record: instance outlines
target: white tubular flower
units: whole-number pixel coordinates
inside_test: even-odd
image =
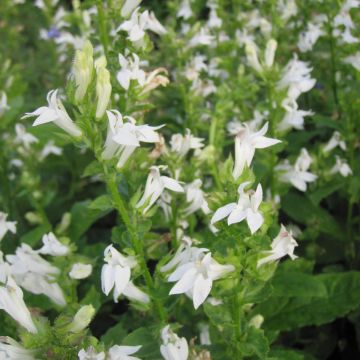
[[[108,355],[108,359],[111,360],[141,360],[137,357],[131,356],[138,351],[139,351],[142,346],[125,346],[113,345],[109,350]]]
[[[166,325],[161,331],[161,336],[163,344],[161,345],[160,350],[161,354],[165,360],[187,360],[189,355],[189,349],[188,344],[185,338],[179,338],[177,334],[170,329],[170,325]]]
[[[281,225],[281,229],[278,235],[273,241],[271,245],[272,250],[264,253],[269,253],[269,255],[259,260],[256,267],[259,267],[266,263],[275,261],[287,255],[293,260],[298,257],[294,254],[294,249],[299,245],[293,237],[292,232],[287,230],[284,225]]]
[[[125,2],[122,7],[121,10],[121,16],[125,18],[129,17],[136,8],[138,7],[142,0],[125,0]]]
[[[0,117],[10,108],[7,103],[7,96],[5,92],[3,91],[1,92],[0,103]]]
[[[77,50],[75,56],[73,72],[74,74],[76,86],[75,98],[77,101],[81,101],[85,95],[92,78],[93,68],[93,49],[92,44],[87,40],[85,44],[81,50]]]
[[[294,166],[290,165],[287,160],[283,163],[276,166],[275,169],[280,172],[279,180],[283,182],[290,183],[296,188],[301,191],[305,192],[307,188],[307,183],[313,182],[317,179],[317,175],[307,171],[312,163],[312,160],[306,149],[303,148]]]
[[[84,330],[90,323],[95,314],[95,310],[93,306],[91,305],[85,305],[80,308],[75,315],[72,322],[67,327],[68,331],[75,333],[78,333]]]
[[[353,174],[352,170],[346,160],[336,156],[336,162],[335,164],[330,171],[330,174],[334,174],[339,173],[344,177],[346,177]]]
[[[60,256],[64,256],[68,254],[69,252],[69,248],[61,243],[52,232],[49,233],[44,235],[42,238],[43,245],[42,248],[37,251],[38,253],[43,255]]]
[[[75,263],[72,267],[70,273],[69,271],[69,276],[73,279],[79,280],[84,279],[90,276],[93,268],[91,264]]]
[[[195,47],[201,45],[206,46],[210,45],[214,42],[215,38],[214,36],[209,34],[209,29],[205,27],[201,27],[203,28],[200,28],[199,32],[195,34],[189,42],[189,44],[188,42],[189,47]]]
[[[311,75],[312,69],[308,63],[298,60],[296,56],[288,62],[283,71],[282,76],[277,85],[279,89],[288,89],[288,97],[294,101],[303,93],[310,91],[314,87],[316,83],[315,79],[311,78],[310,73]]]
[[[9,337],[1,336],[0,339],[0,359],[5,360],[36,360],[34,356],[33,357],[33,352],[24,348],[17,342],[11,338]]]
[[[160,141],[159,133],[155,132],[163,126],[152,127],[148,125],[136,125],[136,122],[134,118],[127,116],[123,118],[129,121],[124,124],[122,115],[116,110],[107,111],[108,120],[109,122],[107,136],[104,147],[104,150],[102,154],[103,159],[110,159],[115,156],[120,157],[116,167],[120,168],[123,167],[128,159],[135,150],[136,148],[140,146],[140,142],[152,143],[156,143]]]
[[[31,317],[30,313],[23,300],[23,293],[20,287],[18,287],[13,278],[9,276],[7,280],[6,286],[0,286],[0,308],[6,312],[15,320],[22,326],[32,333],[37,333],[36,327]]]
[[[55,278],[60,272],[59,268],[55,267],[45,260],[27,244],[24,243],[16,249],[16,255],[7,255],[6,258],[10,265],[11,274],[19,285],[28,291],[35,294],[43,294],[51,299],[52,301],[60,306],[65,306],[66,302],[62,291],[59,285],[54,280]]]
[[[59,127],[72,136],[76,137],[80,137],[82,134],[82,132],[78,126],[72,121],[58,96],[58,90],[52,90],[47,94],[48,107],[44,106],[37,109],[33,112],[25,114],[22,118],[26,118],[34,116],[37,116],[37,118],[33,124],[33,126],[36,126],[51,122],[53,122]]]
[[[204,139],[202,138],[194,137],[189,129],[186,129],[186,133],[184,136],[181,134],[173,134],[170,141],[171,149],[171,151],[178,153],[180,156],[184,156],[192,149],[201,149],[204,145],[203,143]]]
[[[200,337],[199,335],[200,340],[200,344],[203,345],[211,345],[211,341],[210,337],[209,326],[208,324],[201,323],[200,325],[199,323]]]
[[[229,225],[240,222],[246,219],[249,228],[252,234],[256,232],[262,225],[264,221],[262,214],[259,209],[261,203],[263,198],[263,192],[261,184],[258,184],[256,191],[251,190],[244,193],[244,188],[250,184],[250,182],[245,182],[239,185],[238,191],[239,195],[239,199],[237,203],[231,203],[224,206],[218,209],[213,216],[211,220],[211,224],[212,224],[225,218],[228,217],[227,223]]]
[[[112,88],[110,80],[110,74],[108,70],[104,67],[100,67],[97,71],[97,76],[96,89],[97,99],[98,99],[96,111],[96,118],[101,118],[104,114],[110,100]]]
[[[8,214],[4,213],[5,212],[0,212],[0,242],[4,237],[8,231],[9,231],[14,234],[16,233],[16,226],[17,222],[15,221],[7,221]]]
[[[194,309],[197,309],[207,298],[211,290],[213,282],[214,281],[222,277],[229,272],[233,271],[235,268],[231,265],[221,265],[212,258],[210,252],[206,253],[208,249],[198,249],[200,250],[195,252],[196,257],[187,262],[177,267],[173,273],[169,275],[168,280],[170,282],[177,282],[170,291],[170,295],[180,294],[184,293],[193,300]]]
[[[357,71],[360,71],[360,51],[359,51],[354,54],[347,57],[343,60],[344,63],[352,65]],[[0,111],[1,114],[1,109]],[[1,108],[1,104],[0,107]]]
[[[11,274],[9,264],[3,260],[3,254],[0,249],[0,283],[6,283],[6,281],[9,275]]]
[[[183,0],[181,3],[176,15],[176,17],[181,18],[182,18],[185,20],[187,20],[193,16],[193,13],[190,4],[189,0]]]
[[[275,57],[275,53],[278,45],[276,40],[272,39],[270,39],[267,43],[266,45],[264,62],[266,67],[270,69],[273,65]]]
[[[345,151],[346,149],[346,144],[344,140],[342,139],[342,135],[337,131],[335,131],[330,139],[323,149],[323,151],[327,153],[328,152],[332,151],[335,148],[339,146],[341,149]]]
[[[324,35],[324,31],[321,29],[322,25],[323,24],[316,24],[308,23],[307,30],[306,32],[301,32],[300,35],[299,40],[297,45],[300,51],[304,53],[312,50],[314,45],[317,41],[319,37]]]
[[[146,75],[145,83],[140,95],[142,95],[157,88],[157,87],[162,86],[164,87],[168,85],[170,81],[166,75],[168,74],[167,70],[164,68],[159,68],[147,74]]]
[[[280,131],[286,131],[292,128],[299,130],[303,129],[304,127],[304,117],[308,116],[312,116],[315,114],[310,110],[311,111],[300,110],[292,108],[286,108],[287,111],[281,122],[278,124],[277,129]]]
[[[256,72],[262,73],[265,69],[269,69],[273,66],[277,44],[276,40],[270,39],[267,43],[264,55],[264,59],[263,64],[259,61],[258,54],[258,49],[256,45],[253,41],[247,41],[246,43],[245,50],[248,63]]]
[[[121,293],[131,299],[146,303],[149,302],[148,296],[140,290],[130,281],[131,273],[131,269],[135,267],[137,263],[134,257],[130,256],[126,257],[116,250],[113,245],[109,245],[104,252],[104,259],[108,264],[103,265],[101,275],[102,290],[105,295],[109,295],[110,291],[114,288],[113,298],[116,304]]]
[[[14,143],[17,144],[22,144],[26,150],[29,150],[32,144],[36,143],[40,142],[39,141],[36,137],[31,134],[27,132],[25,126],[21,124],[16,124],[15,127],[16,137]]]
[[[81,360],[105,360],[105,354],[104,352],[96,353],[95,349],[94,348],[90,346],[87,350],[81,349],[78,354],[78,359]]]
[[[184,189],[177,180],[171,178],[160,174],[160,169],[164,169],[164,166],[152,166],[146,182],[144,193],[140,201],[136,204],[136,208],[139,208],[147,204],[147,205],[143,211],[144,214],[148,211],[161,195],[165,189],[171,190],[171,191],[183,193]]]
[[[212,4],[208,7],[210,7],[210,11],[209,18],[207,22],[207,26],[210,28],[221,28],[222,24],[222,19],[218,16],[217,11],[217,6]]]
[[[244,169],[245,165],[250,166],[255,153],[255,149],[261,149],[266,148],[272,146],[281,142],[280,140],[266,137],[264,136],[268,129],[268,123],[265,124],[260,130],[256,132],[252,131],[246,123],[245,123],[242,129],[236,134],[235,139],[235,162],[233,172],[233,176],[236,180],[242,173]]]
[[[126,90],[128,90],[130,85],[130,81],[133,80],[137,81],[140,86],[143,87],[146,81],[146,75],[144,71],[140,67],[140,60],[138,56],[134,53],[132,53],[132,60],[130,57],[127,59],[120,53],[118,57],[121,68],[116,77],[121,86]]]
[[[39,157],[40,161],[44,160],[46,157],[52,154],[58,156],[62,155],[63,149],[57,146],[56,146],[53,140],[49,140],[42,149]]]
[[[205,215],[211,213],[206,200],[205,201],[204,192],[201,190],[202,182],[200,179],[196,179],[191,183],[186,185],[185,188],[186,196],[186,200],[189,204],[189,206],[188,207],[184,209],[185,216],[188,216],[193,213],[201,209]]]

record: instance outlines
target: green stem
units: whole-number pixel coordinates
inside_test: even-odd
[[[97,5],[99,24],[100,38],[103,46],[104,48],[105,56],[108,57],[108,53],[109,41],[107,29],[106,24],[106,16],[103,7],[103,2],[100,0],[98,0]]]
[[[148,288],[152,290],[153,293],[155,293],[155,287],[154,282],[146,263],[145,256],[145,252],[141,241],[138,236],[135,225],[130,217],[126,208],[123,200],[119,193],[116,181],[116,174],[111,174],[109,175],[107,170],[104,165],[104,170],[106,178],[106,182],[110,193],[117,209],[130,235],[132,243],[137,254],[139,258],[139,264],[141,268],[144,279]],[[153,299],[158,315],[163,324],[166,320],[166,315],[165,310],[163,306],[157,298]]]

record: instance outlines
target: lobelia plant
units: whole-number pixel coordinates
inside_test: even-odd
[[[359,71],[358,0],[300,1],[177,0],[148,2],[139,0],[39,1],[32,2],[4,0],[1,23],[0,120],[1,136],[0,265],[0,359],[158,360],[299,359],[355,358],[360,355],[358,340],[360,331],[359,180],[359,102],[357,94]],[[23,45],[28,64],[17,56]]]

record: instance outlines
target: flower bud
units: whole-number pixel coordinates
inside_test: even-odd
[[[259,329],[264,321],[264,317],[262,315],[258,314],[251,318],[251,319],[249,323],[250,326],[254,326],[255,328]]]
[[[104,67],[100,67],[97,71],[97,75],[96,92],[98,101],[97,105],[96,114],[96,118],[101,118],[104,114],[110,99],[112,87],[110,81],[110,74],[108,70]]]
[[[73,320],[70,324],[68,330],[69,328],[69,331],[74,333],[78,333],[85,329],[90,323],[95,313],[95,308],[91,305],[86,305],[81,307],[75,315]]]
[[[88,40],[84,46],[82,50],[77,50],[75,55],[74,66],[74,72],[76,87],[75,97],[76,101],[81,101],[84,97],[86,93],[88,87],[91,81],[93,68],[93,48],[90,42]]]
[[[270,68],[272,67],[274,62],[275,54],[277,47],[277,41],[273,39],[270,39],[267,43],[265,53],[265,63],[266,67]]]
[[[246,43],[246,45],[245,50],[248,63],[253,68],[258,72],[262,72],[263,69],[258,59],[257,48],[255,44],[252,42],[250,41]]]

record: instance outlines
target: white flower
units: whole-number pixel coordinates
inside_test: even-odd
[[[78,355],[78,359],[81,360],[105,360],[105,354],[104,352],[96,353],[93,347],[90,346],[86,351],[83,349],[79,351]]]
[[[50,233],[46,234],[42,237],[43,247],[37,251],[39,254],[55,256],[63,256],[68,254],[69,250],[68,246],[62,244],[51,231]]]
[[[248,41],[245,48],[247,60],[250,66],[260,73],[264,71],[264,69],[269,69],[273,66],[277,44],[276,40],[270,39],[267,43],[264,55],[264,59],[261,63],[258,58],[258,49],[256,45],[253,41]]]
[[[176,17],[181,18],[182,18],[185,20],[186,20],[192,17],[193,15],[189,0],[182,0],[178,11],[177,12]]]
[[[330,174],[334,174],[339,173],[344,177],[346,177],[350,175],[352,175],[352,170],[348,164],[345,159],[339,158],[341,157],[336,156],[336,162],[335,164],[330,171]]]
[[[15,221],[7,221],[8,214],[4,213],[5,212],[0,212],[0,242],[4,237],[8,231],[9,231],[14,234],[16,233],[16,226],[17,222]]]
[[[199,77],[201,71],[207,71],[208,67],[206,63],[206,58],[204,55],[196,54],[190,61],[186,66],[185,70],[185,74],[184,74],[187,79],[191,81],[194,80]]]
[[[301,110],[290,108],[288,108],[281,122],[278,124],[277,129],[280,131],[284,131],[288,130],[292,128],[300,130],[304,128],[304,117],[307,116],[311,116],[315,114],[310,110],[310,111]]]
[[[132,14],[132,13],[138,6],[141,2],[143,0],[125,0],[125,2],[122,6],[121,11],[121,16],[125,18]]]
[[[11,338],[9,337],[1,336],[0,339],[0,359],[5,360],[36,360],[31,350],[28,350],[24,348],[17,342]]]
[[[219,279],[229,272],[233,271],[234,267],[231,265],[221,265],[213,259],[212,260],[211,253],[206,249],[199,249],[193,248],[192,253],[192,258],[188,261],[182,264],[179,264],[173,273],[168,276],[168,282],[177,282],[170,291],[170,295],[185,293],[192,299],[195,310],[207,299],[212,287],[213,281]]]
[[[191,149],[200,149],[205,145],[202,143],[204,140],[203,138],[199,138],[192,135],[190,130],[186,128],[186,133],[184,136],[181,134],[173,134],[170,141],[171,149],[171,151],[176,152],[181,156],[185,156]]]
[[[184,209],[185,216],[187,216],[201,209],[204,213],[205,214],[209,214],[210,212],[207,201],[205,200],[204,193],[201,189],[202,183],[203,182],[199,179],[195,179],[192,183],[186,185],[185,188],[186,196],[186,200],[189,204],[190,203],[188,207]]]
[[[132,355],[138,351],[141,347],[141,345],[139,346],[125,346],[113,345],[109,350],[109,360],[141,360],[137,357],[131,356]]]
[[[22,242],[21,246],[16,249],[16,254],[12,255],[6,255],[6,260],[9,261],[11,274],[19,285],[28,291],[35,294],[43,294],[50,298],[52,301],[61,306],[67,305],[62,291],[59,285],[54,281],[56,276],[60,273],[60,270],[56,267],[52,265],[44,259],[28,245]]]
[[[141,199],[136,205],[137,208],[139,208],[147,204],[147,205],[143,211],[143,213],[146,213],[161,195],[165,189],[171,190],[171,191],[183,193],[184,189],[177,180],[171,178],[160,174],[160,170],[165,168],[162,166],[152,166],[146,182],[144,193]]]
[[[33,124],[35,126],[51,122],[55,122],[54,123],[72,136],[77,137],[81,137],[82,133],[80,129],[71,119],[67,113],[60,99],[58,99],[58,90],[52,90],[47,94],[48,107],[44,106],[37,109],[33,112],[25,114],[22,118],[26,118],[34,116],[37,116],[37,118]]]
[[[359,51],[354,54],[346,57],[343,61],[344,63],[352,65],[357,71],[360,71],[360,51]]]
[[[262,201],[263,197],[263,193],[261,184],[258,184],[256,191],[251,190],[244,193],[244,188],[250,184],[250,182],[245,182],[239,185],[238,191],[239,195],[239,199],[237,203],[231,203],[224,206],[218,209],[213,216],[211,220],[211,224],[212,224],[225,218],[228,217],[227,223],[229,225],[240,222],[246,219],[247,223],[252,234],[256,232],[262,225],[264,221],[262,214],[259,210],[259,207]]]
[[[15,127],[16,137],[14,143],[17,144],[22,144],[26,150],[29,150],[32,144],[36,143],[40,142],[39,141],[36,137],[31,134],[27,132],[25,126],[21,124],[16,124]]]
[[[287,22],[290,18],[298,13],[297,5],[295,0],[279,0],[278,3],[278,9],[281,15],[281,19],[285,22]]]
[[[306,149],[303,148],[294,166],[290,165],[287,160],[281,164],[277,165],[274,169],[281,172],[279,178],[279,180],[283,182],[290,183],[296,188],[301,191],[305,192],[307,188],[307,183],[313,182],[317,179],[316,175],[308,171],[311,164],[312,160]]]
[[[23,294],[22,290],[18,287],[13,278],[9,276],[7,280],[6,286],[0,286],[0,309],[5,311],[15,320],[22,326],[26,328],[29,332],[33,333],[37,333],[36,327],[31,317],[30,313],[23,300]]]
[[[266,148],[281,142],[281,141],[276,139],[270,138],[264,136],[268,129],[268,123],[265,124],[260,130],[256,132],[252,131],[245,122],[243,128],[239,130],[235,137],[235,162],[233,172],[233,176],[236,180],[242,173],[244,169],[245,165],[250,166],[255,153],[255,150],[258,149]]]
[[[90,323],[95,314],[95,310],[93,306],[91,305],[83,305],[77,312],[74,316],[73,321],[67,326],[67,330],[73,333],[78,333],[82,331],[89,326]]]
[[[122,294],[132,299],[146,303],[150,301],[147,295],[137,288],[133,284],[130,280],[131,274],[131,269],[135,267],[137,263],[134,257],[130,256],[126,257],[116,250],[113,245],[109,245],[104,252],[104,259],[107,264],[103,265],[101,275],[102,290],[105,295],[109,295],[110,291],[114,288],[113,298],[114,296],[114,302],[118,302],[118,297]]]
[[[41,151],[39,158],[41,161],[51,154],[58,156],[62,155],[63,150],[57,146],[55,144],[53,140],[51,140],[47,142]]]
[[[316,83],[315,79],[311,78],[310,74],[313,70],[308,65],[308,63],[298,60],[296,56],[285,66],[283,71],[282,76],[277,85],[279,89],[288,89],[288,97],[294,101],[303,93],[307,92],[313,88]]]
[[[317,41],[320,36],[324,35],[324,31],[321,28],[322,24],[318,24],[308,23],[307,30],[306,32],[302,32],[300,33],[300,37],[297,45],[301,52],[306,52],[311,51],[314,45]]]
[[[209,34],[209,29],[205,27],[201,27],[203,28],[200,28],[199,32],[194,35],[190,40],[188,44],[190,48],[191,47],[195,47],[199,45],[206,45],[204,46],[210,45],[214,42],[215,38],[214,36]]]
[[[291,230],[288,232],[284,225],[281,225],[281,229],[278,235],[273,241],[271,245],[272,250],[265,252],[269,254],[269,255],[259,260],[256,267],[259,267],[266,263],[275,261],[287,255],[293,260],[298,257],[294,254],[294,249],[299,245],[293,237]]]
[[[132,53],[132,60],[130,57],[127,59],[120,53],[118,57],[121,68],[116,77],[121,86],[126,90],[128,90],[130,85],[130,80],[136,80],[140,86],[144,86],[146,79],[146,75],[144,71],[140,67],[140,60],[138,56],[134,53]]]
[[[335,131],[332,136],[328,142],[325,146],[323,150],[325,152],[329,152],[338,146],[343,150],[345,151],[346,149],[346,144],[344,140],[342,140],[342,135],[337,131]]]
[[[93,269],[91,264],[75,263],[72,267],[70,273],[69,271],[69,275],[72,279],[81,280],[79,279],[84,279],[91,275]]]
[[[222,25],[222,19],[218,17],[217,13],[216,6],[212,5],[210,8],[209,21],[208,19],[207,26],[210,28],[220,28]]]
[[[187,342],[185,338],[179,338],[177,334],[176,334],[170,329],[170,325],[166,325],[161,331],[161,335],[163,344],[161,345],[160,350],[161,354],[165,360],[187,360],[189,355],[189,350]]]
[[[96,114],[96,118],[101,118],[104,114],[110,100],[112,88],[110,80],[110,73],[105,67],[101,67],[97,69],[97,73],[96,92],[98,101],[97,102]]]
[[[108,121],[109,121],[106,142],[105,140],[104,150],[102,154],[103,159],[110,159],[115,156],[120,157],[116,167],[120,168],[123,167],[128,159],[135,150],[136,148],[140,146],[140,142],[155,143],[160,141],[159,134],[155,131],[163,126],[152,127],[148,125],[136,125],[136,122],[134,118],[127,116],[123,118],[129,121],[124,124],[122,115],[116,110],[107,111]]]
[[[10,108],[7,103],[7,96],[5,92],[3,91],[1,92],[0,103],[0,117]]]

